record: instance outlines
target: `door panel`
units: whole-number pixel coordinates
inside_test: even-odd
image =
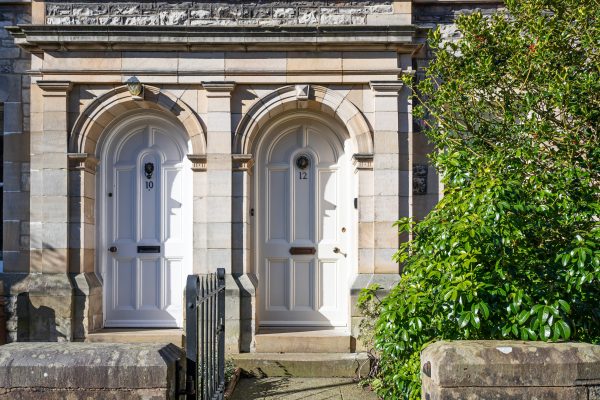
[[[150,125],[143,128],[116,133],[116,138],[107,145],[104,173],[106,177],[105,190],[107,194],[104,220],[106,225],[104,244],[117,250],[102,258],[110,265],[106,270],[105,326],[122,327],[182,327],[183,315],[183,291],[185,279],[190,270],[191,228],[191,184],[185,181],[191,178],[185,166],[185,142],[175,133]]]
[[[260,286],[263,290],[260,299],[260,325],[265,326],[346,326],[348,317],[346,284],[348,274],[345,256],[333,250],[345,244],[341,229],[344,225],[347,210],[339,199],[343,191],[342,166],[345,159],[339,138],[329,129],[319,124],[299,123],[281,131],[277,137],[265,140],[259,156],[258,195],[257,200],[260,205],[258,236],[259,249],[258,256]],[[292,246],[298,254],[290,254]]]

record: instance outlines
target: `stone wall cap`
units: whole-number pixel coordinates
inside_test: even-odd
[[[421,354],[421,372],[429,376],[433,383],[441,387],[466,387],[473,386],[484,387],[555,386],[566,386],[581,385],[600,380],[600,346],[586,343],[569,342],[559,343],[548,343],[542,342],[477,340],[475,341],[442,341],[431,344]]]
[[[0,388],[16,388],[37,387],[66,389],[73,388],[85,389],[138,388],[162,388],[167,386],[169,374],[173,373],[174,364],[185,357],[183,350],[172,344],[149,344],[81,343],[42,343],[20,342],[0,346]]]

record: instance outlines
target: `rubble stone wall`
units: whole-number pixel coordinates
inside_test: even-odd
[[[164,1],[143,3],[139,2],[95,2],[77,3],[62,1],[48,1],[46,5],[46,23],[52,25],[110,25],[165,26],[248,25],[363,25],[368,24],[370,15],[393,13],[392,1],[305,1],[297,2],[275,1],[246,2],[242,1],[216,2]]]

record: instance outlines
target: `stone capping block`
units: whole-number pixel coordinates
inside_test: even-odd
[[[399,81],[370,81],[369,83],[372,91],[377,92],[391,92],[396,93],[401,90],[403,86],[403,82]]]
[[[589,385],[600,386],[600,346],[584,343],[569,342],[561,343],[547,343],[543,342],[476,340],[478,341],[442,341],[431,344],[421,352],[421,369],[425,384],[427,380],[431,387],[445,388],[492,387],[567,387]]]
[[[175,394],[182,382],[177,380],[185,379],[185,356],[184,351],[172,344],[140,344],[92,343],[37,343],[19,342],[0,346],[0,387],[5,390],[28,389],[46,390],[59,389],[63,390],[74,389],[79,391],[92,390],[100,391],[105,390],[166,389],[170,395],[166,398],[176,398]]]
[[[72,82],[68,81],[41,80],[38,80],[36,83],[38,87],[39,87],[46,93],[50,93],[65,94],[71,90],[72,86]]]

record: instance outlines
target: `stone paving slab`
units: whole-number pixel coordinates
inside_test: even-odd
[[[300,378],[278,377],[270,377],[266,378],[246,378],[240,379],[230,400],[344,400],[377,400],[378,398],[374,393],[367,389],[360,388],[357,383],[351,379],[345,378]]]

